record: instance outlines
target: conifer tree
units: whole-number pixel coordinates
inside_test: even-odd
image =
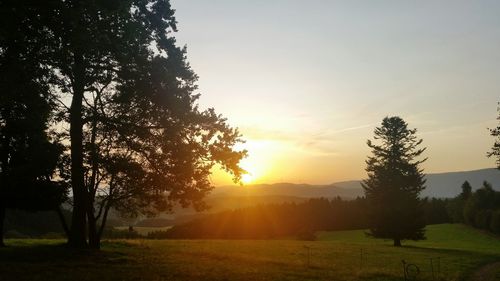
[[[374,139],[377,143],[368,140],[367,143],[373,153],[366,161],[368,178],[362,183],[369,206],[369,219],[370,229],[368,234],[376,238],[392,239],[395,246],[401,246],[401,241],[406,239],[415,240],[425,239],[425,225],[419,194],[425,187],[425,181],[423,171],[419,166],[427,159],[416,160],[426,149],[419,147],[423,141],[416,136],[417,129],[409,129],[407,124],[401,117],[385,117],[381,126],[376,128],[374,132]]]

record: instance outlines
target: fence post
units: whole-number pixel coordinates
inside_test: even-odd
[[[440,259],[442,258],[438,257],[437,260],[438,258],[438,269],[437,271],[438,281],[441,277],[440,276]]]
[[[405,260],[402,260],[403,267],[404,279],[406,281],[407,281],[407,275],[406,264]]]
[[[430,260],[431,268],[432,276],[432,280],[435,280],[434,267],[433,263],[433,259],[431,256]]]
[[[360,251],[360,271],[362,271],[363,267],[363,248],[361,248]]]
[[[304,246],[305,249],[306,247],[307,253],[307,266],[309,269],[310,265],[310,247],[308,246]]]

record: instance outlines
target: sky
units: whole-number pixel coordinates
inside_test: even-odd
[[[427,149],[425,156],[429,158],[423,167],[427,173],[469,170],[494,167],[494,160],[485,156],[494,141],[487,128],[496,127],[497,103],[500,99],[500,1],[424,1],[391,1],[253,0],[171,0],[178,22],[179,32],[175,35],[179,44],[187,46],[188,61],[199,77],[200,106],[213,107],[233,126],[239,128],[246,142],[243,147],[249,150],[249,155],[241,165],[251,173],[246,180],[253,183],[268,183],[283,182],[321,184],[366,178],[365,161],[370,152],[366,143],[384,117],[397,115],[406,120],[411,128],[416,128]],[[230,176],[215,170],[211,178],[215,185],[230,184]]]

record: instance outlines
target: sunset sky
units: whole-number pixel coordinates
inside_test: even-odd
[[[424,141],[429,159],[424,166],[427,173],[476,169],[494,166],[494,160],[485,156],[494,141],[486,128],[496,126],[496,109],[500,91],[500,1],[374,1],[212,0],[173,0],[179,31],[176,35],[179,44],[188,46],[188,59],[198,76],[202,107],[213,107],[227,118],[232,126],[239,127],[247,142],[244,147],[249,150],[249,156],[242,165],[251,172],[254,183],[286,182],[320,184],[365,177],[365,160],[369,152],[366,142],[384,116],[402,116],[412,127],[416,127]],[[216,171],[212,178],[215,185],[230,184],[229,178]]]

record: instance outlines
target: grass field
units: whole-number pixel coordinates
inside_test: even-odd
[[[394,248],[391,241],[376,240],[365,237],[363,231],[320,232],[318,241],[274,240],[138,240],[105,242],[102,252],[68,250],[60,245],[63,241],[53,240],[7,240],[8,248],[0,249],[0,281],[9,280],[209,280],[391,280],[402,280],[403,272],[401,259],[418,266],[421,272],[418,276],[418,280],[462,280],[482,265],[500,260],[500,239],[461,225],[435,225],[428,227],[427,240],[419,242],[406,242],[402,248]],[[432,273],[434,267],[434,278]]]

